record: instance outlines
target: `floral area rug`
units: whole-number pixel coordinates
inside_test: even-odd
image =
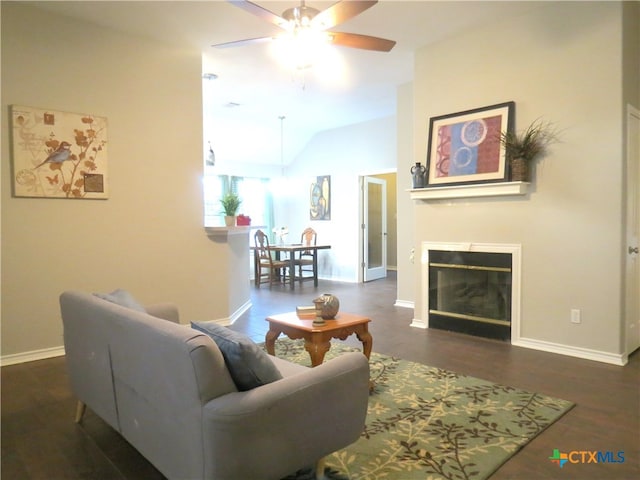
[[[515,453],[575,405],[571,402],[498,384],[448,371],[372,352],[370,360],[371,379],[376,383],[370,398],[365,429],[358,441],[326,458],[325,478],[333,480],[385,480],[486,479]],[[310,360],[301,340],[293,341],[285,338],[276,340],[276,356],[309,366]],[[325,361],[347,351],[359,350],[334,341]],[[289,476],[285,480],[304,480],[314,478],[311,468]]]

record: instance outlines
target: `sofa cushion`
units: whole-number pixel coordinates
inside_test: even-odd
[[[111,302],[119,305],[125,307],[141,312],[146,312],[145,307],[136,300],[128,291],[121,289],[117,289],[110,293],[94,293],[94,295],[100,298]]]
[[[221,350],[227,367],[238,390],[245,391],[284,378],[265,352],[249,338],[244,335],[212,322],[191,322],[191,327],[210,336]]]

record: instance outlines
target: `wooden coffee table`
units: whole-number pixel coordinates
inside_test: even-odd
[[[341,312],[333,319],[325,321],[325,325],[313,325],[314,315],[299,315],[295,312],[270,316],[265,319],[269,322],[269,329],[266,334],[265,345],[268,353],[275,356],[275,341],[282,332],[291,339],[305,339],[305,347],[311,358],[312,367],[320,365],[323,361],[325,354],[330,348],[330,342],[332,338],[343,340],[355,333],[358,339],[362,342],[364,355],[369,359],[372,348],[372,337],[368,330],[368,323],[372,320],[363,316]]]

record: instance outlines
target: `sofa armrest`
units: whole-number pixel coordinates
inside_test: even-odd
[[[206,473],[206,478],[279,478],[307,465],[311,465],[321,458],[352,443],[358,439],[364,428],[369,395],[369,366],[367,358],[362,353],[353,352],[344,354],[316,367],[245,392],[232,392],[210,401],[204,407],[203,427],[206,456],[212,461],[207,466],[213,470]],[[215,469],[230,468],[229,458],[241,459],[233,471]]]
[[[175,304],[171,303],[159,303],[145,306],[145,310],[149,315],[166,320],[179,324],[180,323],[179,316],[179,312],[178,308]]]

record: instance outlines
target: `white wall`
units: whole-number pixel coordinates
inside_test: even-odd
[[[218,269],[226,267],[226,248],[211,241],[204,233],[201,178],[202,172],[202,143],[201,52],[174,48],[53,15],[16,2],[2,2],[2,356],[56,348],[62,346],[62,329],[57,298],[62,291],[73,288],[91,292],[127,288],[142,302],[173,301],[179,305],[183,321],[225,318],[238,307]],[[104,116],[108,118],[110,197],[107,201],[11,198],[8,113],[11,103]]]
[[[289,241],[293,241],[306,226],[311,226],[318,232],[318,243],[331,244],[333,249],[319,253],[319,273],[321,277],[339,281],[356,282],[358,278],[358,270],[360,197],[359,176],[395,169],[397,163],[396,144],[396,117],[387,117],[380,119],[361,123],[338,129],[322,132],[314,137],[304,150],[286,170],[288,186],[283,191],[283,196],[276,202],[275,225],[289,226],[290,234]],[[331,175],[331,221],[309,221],[309,191],[312,180],[321,175]]]
[[[415,290],[416,261],[419,262],[420,255],[414,253],[420,249],[415,243],[415,221],[414,214],[415,204],[410,199],[407,189],[413,188],[410,172],[410,167],[413,163],[416,156],[414,152],[413,95],[413,83],[407,83],[398,88],[397,116],[398,122],[398,141],[397,145],[398,157],[397,192],[397,226],[398,230],[397,261],[397,302],[406,306],[413,306],[416,296]],[[423,158],[420,162],[424,164]]]
[[[522,244],[522,336],[542,344],[557,345],[613,357],[621,353],[621,232],[623,188],[622,119],[622,8],[618,2],[551,2],[521,18],[476,29],[424,48],[417,53],[414,89],[414,158],[400,158],[399,171],[407,170],[412,163],[426,159],[426,140],[429,117],[512,100],[516,102],[516,128],[521,129],[539,117],[556,123],[562,131],[562,142],[554,146],[550,156],[537,166],[530,194],[525,197],[418,202],[414,208],[415,246],[422,241],[448,241]],[[570,324],[570,308],[582,310],[582,325]],[[416,317],[422,310],[419,276],[416,272]]]

